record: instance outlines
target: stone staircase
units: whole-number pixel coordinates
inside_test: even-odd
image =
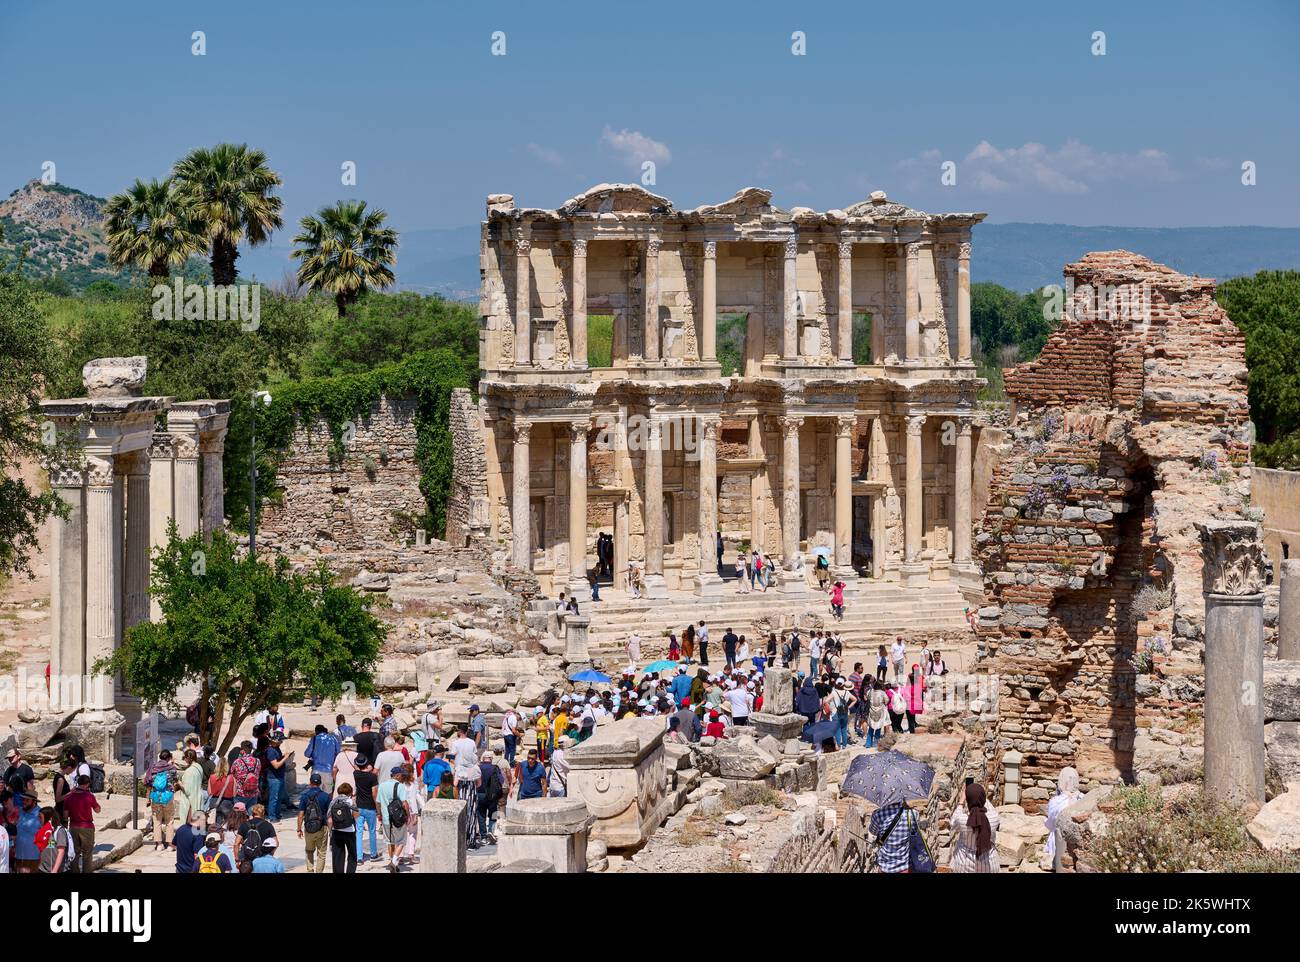
[[[601,602],[584,602],[581,612],[590,616],[589,650],[594,660],[622,663],[627,636],[634,630],[641,635],[642,661],[665,656],[668,630],[680,634],[688,622],[704,619],[710,630],[710,660],[721,657],[721,636],[729,626],[749,639],[751,649],[756,648],[756,622],[765,621],[788,628],[797,622],[801,627],[818,626],[840,631],[847,642],[859,647],[868,639],[886,640],[896,634],[966,630],[965,609],[969,606],[954,584],[937,584],[923,588],[905,588],[893,583],[863,581],[856,592],[846,594],[846,611],[843,621],[836,623],[832,617],[827,596],[813,589],[803,596],[783,595],[777,588],[765,593],[737,594],[731,581],[721,596],[707,597],[683,594],[656,600],[632,599],[621,592],[603,591]]]

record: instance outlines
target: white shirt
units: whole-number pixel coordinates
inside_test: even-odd
[[[393,767],[404,764],[406,760],[401,751],[395,748],[385,750],[379,753],[374,764],[376,774],[380,783],[386,782],[393,779],[391,772]]]
[[[727,692],[725,696],[732,707],[732,717],[747,717],[750,713],[753,702],[753,696],[745,689],[737,688]]]
[[[461,737],[452,742],[451,747],[454,763],[454,776],[459,781],[477,780],[480,774],[478,750],[473,740],[467,737]]]
[[[0,830],[0,874],[10,874],[9,861],[9,851],[10,845],[7,831]]]
[[[812,659],[820,659],[823,653],[823,643],[821,637],[814,636],[809,645],[809,654]]]
[[[507,736],[516,734],[515,729],[519,728],[521,724],[521,719],[517,712],[512,710],[506,712],[503,718],[501,732],[503,736]]]
[[[896,641],[891,645],[891,654],[893,662],[900,662],[905,660],[906,654],[906,649],[902,642]]]

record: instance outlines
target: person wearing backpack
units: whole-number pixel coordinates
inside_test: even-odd
[[[330,795],[322,789],[323,778],[319,772],[313,772],[310,777],[310,787],[301,795],[297,820],[297,833],[299,838],[304,839],[307,872],[317,874],[324,874],[326,851],[329,841],[326,823],[331,803]]]
[[[265,806],[256,803],[252,808],[248,820],[239,826],[237,836],[239,844],[237,851],[237,867],[241,874],[250,874],[253,870],[253,862],[262,855],[265,842],[276,837],[277,833],[273,824],[266,817]]]
[[[356,839],[356,807],[351,784],[345,784],[340,786],[330,806],[326,822],[329,831],[332,868],[333,874],[352,874],[356,873],[358,846]]]
[[[331,794],[334,789],[334,776],[333,771],[335,760],[341,750],[341,743],[339,738],[328,730],[323,724],[317,724],[314,733],[305,750],[304,754],[308,761],[308,767],[312,773],[320,775],[322,790]]]
[[[212,832],[206,836],[204,846],[196,858],[193,871],[198,874],[225,874],[234,871],[233,866],[228,856],[219,850],[223,838],[220,833]]]
[[[57,810],[51,806],[41,809],[41,815],[44,821],[42,832],[38,834],[38,841],[45,834],[44,843],[42,847],[37,872],[43,874],[58,874],[72,871],[73,859],[73,845],[71,833],[59,822]]]
[[[197,811],[190,814],[184,823],[175,832],[174,840],[176,872],[180,874],[190,874],[194,872],[195,860],[205,843],[205,832],[203,826],[204,815]]]
[[[476,793],[476,815],[480,837],[492,843],[496,843],[495,830],[500,800],[506,793],[501,770],[496,764],[494,753],[488,750],[481,755],[480,770],[480,779]]]
[[[517,709],[511,708],[504,713],[501,731],[504,743],[504,754],[508,767],[513,767],[521,731],[521,719]]]
[[[880,872],[889,874],[908,873],[912,833],[919,830],[919,823],[915,812],[910,809],[905,801],[895,801],[877,808],[871,818],[868,831],[878,845],[877,862]]]
[[[406,783],[407,776],[404,766],[398,765],[390,770],[391,778],[380,784],[376,793],[376,808],[387,845],[388,871],[395,874],[399,871],[399,859],[408,835],[409,812],[407,806],[408,787]]]
[[[144,780],[150,802],[156,853],[172,846],[172,823],[175,813],[174,797],[176,785],[176,770],[170,750],[163,749],[158,758],[149,768]]]

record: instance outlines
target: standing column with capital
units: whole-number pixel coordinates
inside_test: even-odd
[[[515,238],[516,263],[515,280],[515,307],[514,358],[516,366],[528,366],[531,362],[531,267],[530,262],[531,244],[530,229],[526,225],[519,228]]]
[[[904,534],[904,560],[900,571],[904,584],[914,584],[928,579],[928,568],[918,560],[921,550],[923,497],[922,489],[923,467],[923,455],[922,434],[926,418],[924,414],[906,416],[906,475]]]
[[[853,363],[852,330],[852,262],[853,242],[845,240],[838,244],[838,330],[837,334],[838,358],[841,363]]]
[[[799,431],[804,422],[803,417],[781,416],[779,422],[783,436],[782,464],[783,468],[782,501],[782,533],[783,567],[788,571],[793,569],[799,550],[801,529],[800,508],[800,468]]]
[[[968,417],[958,418],[958,427],[955,442],[954,527],[954,564],[969,567],[971,562],[972,526],[972,420]]]
[[[716,442],[721,419],[713,417],[701,418],[698,446],[698,468],[699,572],[697,584],[700,593],[706,593],[711,588],[721,589],[722,580],[717,571],[718,565],[716,543],[718,528]]]
[[[643,487],[644,493],[643,507],[645,552],[645,593],[648,598],[664,597],[667,593],[664,571],[664,512],[662,445],[662,422],[652,418],[646,422],[645,474]]]
[[[1205,682],[1204,711],[1204,789],[1206,797],[1235,806],[1265,803],[1265,763],[1263,691],[1263,609],[1265,576],[1261,532],[1258,523],[1245,521],[1218,522],[1195,522],[1201,538],[1205,611],[1204,650]]]
[[[569,508],[569,550],[570,565],[568,586],[570,593],[589,591],[586,561],[587,522],[588,455],[588,432],[591,426],[589,421],[583,420],[570,423]]]
[[[798,241],[797,236],[793,236],[784,241],[783,258],[783,322],[782,355],[784,360],[788,362],[798,361],[799,356],[797,302],[797,261]]]
[[[765,500],[763,496],[766,482],[766,447],[762,415],[755,415],[749,420],[748,455],[762,466],[752,473],[750,483],[750,535],[751,549],[762,551],[766,550],[765,537]]]
[[[64,705],[63,692],[74,678],[78,685],[88,673],[85,657],[85,480],[85,473],[78,467],[59,464],[48,466],[51,489],[67,507],[66,518],[56,513],[50,515],[51,653],[50,665],[51,681],[50,688],[51,708],[70,710],[80,705],[78,687],[68,691],[73,703]]]
[[[644,287],[644,296],[643,317],[644,321],[643,344],[643,358],[647,361],[657,362],[660,357],[660,329],[659,262],[661,247],[661,240],[655,236],[645,242]]]
[[[905,302],[905,358],[909,363],[919,360],[921,355],[919,292],[919,257],[921,245],[917,243],[910,243],[906,245],[904,290]]]
[[[702,315],[702,345],[701,360],[707,363],[715,362],[717,358],[716,349],[716,331],[717,327],[716,316],[717,305],[716,284],[716,254],[717,244],[713,241],[706,241],[703,245],[703,267],[701,283]]]
[[[96,661],[112,656],[121,638],[122,534],[123,521],[118,483],[115,476],[113,455],[87,457],[86,518],[86,648],[85,659],[87,675]],[[110,711],[115,707],[114,677],[110,675],[95,675],[89,685],[82,701],[87,708],[96,711]]]
[[[175,438],[175,457],[173,478],[175,519],[179,536],[187,539],[200,531],[200,505],[199,444],[196,437],[181,435]]]
[[[962,241],[957,248],[957,321],[958,347],[958,361],[965,363],[970,362],[972,357],[970,280],[970,265],[971,243]]]
[[[127,629],[150,619],[149,579],[151,567],[150,548],[150,463],[147,451],[138,451],[127,455],[119,455],[118,460],[126,475],[126,529],[124,571],[123,610],[123,627]]]
[[[202,463],[202,528],[205,542],[210,543],[214,532],[224,528],[224,493],[223,456],[226,430],[203,435],[200,444]]]
[[[834,517],[835,543],[835,564],[842,569],[852,567],[852,524],[853,520],[852,501],[852,444],[856,428],[856,416],[841,416],[836,419],[835,484]]]
[[[588,365],[587,276],[587,240],[579,238],[573,241],[572,280],[572,301],[570,321],[571,358],[572,367],[585,369]]]
[[[531,541],[530,490],[530,436],[532,426],[530,422],[517,420],[513,423],[514,437],[511,468],[512,480],[512,560],[516,567],[531,571],[532,546]]]

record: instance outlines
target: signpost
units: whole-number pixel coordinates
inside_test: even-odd
[[[135,740],[135,748],[133,758],[132,821],[132,828],[138,830],[138,818],[139,786],[141,777],[152,765],[157,758],[160,748],[160,740],[162,716],[155,711],[145,715],[136,723]]]

